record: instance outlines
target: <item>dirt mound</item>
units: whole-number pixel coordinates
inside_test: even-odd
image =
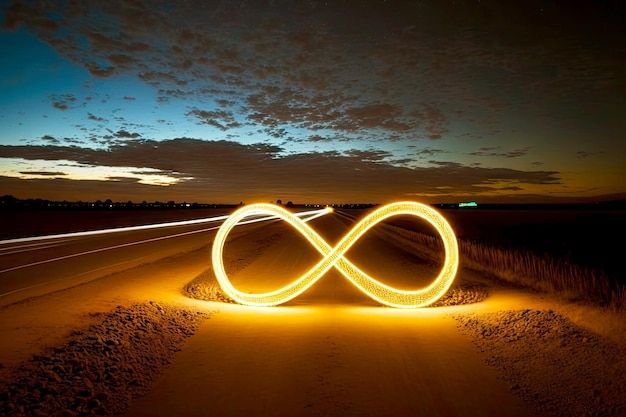
[[[202,320],[209,316],[205,313],[195,312],[150,302],[129,307],[118,307],[110,313],[98,314],[102,320],[85,330],[73,332],[65,345],[49,349],[44,354],[36,356],[16,369],[12,374],[12,381],[0,387],[0,415],[11,416],[76,416],[109,415],[123,412],[131,399],[146,391],[162,367],[167,364],[186,338],[192,335]]]
[[[432,307],[449,306],[469,304],[481,302],[487,298],[488,292],[485,286],[479,285],[469,285],[463,286],[449,290],[443,297],[430,306]]]
[[[221,302],[228,303],[234,303],[234,301],[224,294],[215,279],[209,271],[205,271],[199,275],[186,285],[183,290],[184,294],[189,297],[200,300]]]
[[[460,315],[455,316],[461,331],[471,336],[474,342],[487,357],[487,363],[498,368],[515,393],[535,406],[541,414],[553,416],[626,416],[626,362],[624,352],[618,347],[590,332],[576,326],[566,318],[553,311],[523,310],[484,314]]]

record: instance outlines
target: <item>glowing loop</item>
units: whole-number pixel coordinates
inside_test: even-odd
[[[213,268],[222,290],[230,297],[241,304],[257,306],[271,306],[284,303],[298,296],[320,279],[330,268],[335,267],[351,282],[367,295],[385,305],[401,308],[413,308],[425,306],[433,303],[446,293],[453,281],[457,272],[459,259],[457,241],[452,228],[438,212],[429,206],[415,202],[396,202],[377,209],[358,222],[339,242],[336,246],[332,247],[309,226],[299,218],[281,207],[270,204],[255,204],[244,207],[234,212],[221,226],[215,238],[212,251]],[[287,222],[297,230],[322,254],[323,258],[305,273],[291,283],[274,291],[262,293],[247,293],[234,288],[225,271],[222,255],[226,238],[232,229],[246,217],[260,213],[274,215]],[[434,281],[426,287],[416,290],[402,290],[384,284],[364,272],[343,256],[357,240],[373,226],[386,219],[398,215],[412,215],[425,220],[433,226],[442,238],[445,254],[442,269]]]

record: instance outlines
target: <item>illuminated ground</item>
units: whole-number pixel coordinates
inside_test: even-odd
[[[6,274],[4,293],[23,287],[43,284],[0,298],[5,307],[0,310],[0,358],[3,378],[9,378],[12,367],[46,347],[59,345],[73,329],[84,327],[96,319],[88,313],[110,311],[116,306],[151,300],[213,312],[194,336],[190,338],[146,396],[131,402],[128,416],[261,415],[438,415],[446,416],[541,415],[541,409],[523,398],[500,368],[487,365],[484,356],[466,333],[460,331],[453,315],[528,309],[555,309],[581,327],[587,327],[611,343],[623,344],[624,322],[593,309],[567,305],[519,290],[504,288],[464,269],[459,279],[489,283],[490,295],[484,302],[461,306],[403,310],[381,307],[358,292],[333,271],[309,291],[281,308],[256,308],[190,299],[181,289],[210,266],[210,233],[166,240],[95,256],[68,260]],[[226,269],[232,271],[233,281],[242,288],[259,290],[282,284],[312,264],[317,255],[300,238],[279,222],[265,225],[246,226],[236,231],[226,250]],[[426,264],[373,235],[357,245],[349,259],[384,281],[400,286],[416,286],[434,276],[437,266]],[[313,226],[331,243],[351,226],[334,214],[314,221]],[[92,271],[106,263],[127,262],[135,267],[121,271]],[[108,245],[136,239],[136,235],[105,238]],[[43,292],[47,295],[12,303]],[[141,237],[154,237],[153,233],[142,232]],[[85,245],[103,245],[93,240]],[[86,279],[113,272],[98,279]],[[545,389],[535,384],[532,389]],[[51,293],[60,287],[70,287]]]

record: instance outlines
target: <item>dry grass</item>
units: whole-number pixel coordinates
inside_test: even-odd
[[[510,283],[558,295],[572,301],[584,301],[618,310],[626,310],[626,287],[612,284],[608,276],[602,272],[524,250],[512,249],[503,249],[475,242],[458,239],[463,266],[489,274]],[[408,244],[436,259],[441,258],[443,251],[440,239],[426,234],[410,231],[393,225],[384,225],[387,230],[399,236]]]

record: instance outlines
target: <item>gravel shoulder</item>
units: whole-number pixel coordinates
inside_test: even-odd
[[[564,316],[552,310],[523,309],[502,311],[484,314],[479,313],[454,315],[460,331],[468,336],[481,352],[486,363],[498,369],[502,379],[508,383],[511,390],[542,414],[555,417],[578,416],[598,416],[617,417],[626,415],[626,351],[615,343],[575,324]]]
[[[112,312],[95,314],[97,322],[85,329],[73,331],[65,344],[50,348],[21,365],[12,372],[11,382],[0,388],[0,416],[106,416],[124,412],[133,399],[148,391],[154,379],[171,360],[186,339],[192,335],[203,320],[210,316],[206,313],[149,302],[126,307],[118,306]]]

